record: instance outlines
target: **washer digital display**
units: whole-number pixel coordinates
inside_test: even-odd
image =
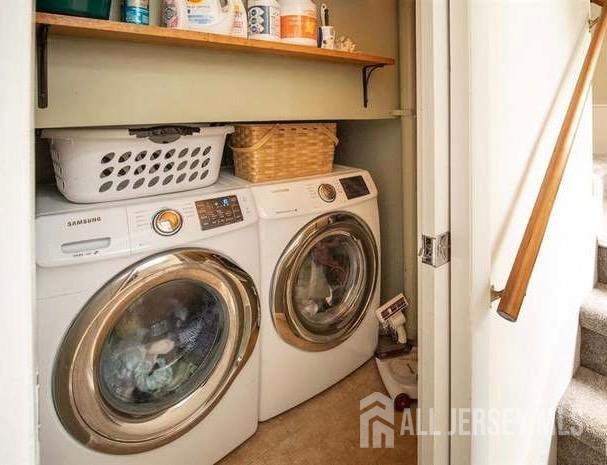
[[[365,196],[371,194],[368,187],[362,176],[356,176],[354,177],[340,179],[340,182],[348,199],[350,200]]]
[[[237,196],[227,196],[199,201],[195,203],[202,230],[205,231],[228,225],[235,224],[243,221],[243,214]]]

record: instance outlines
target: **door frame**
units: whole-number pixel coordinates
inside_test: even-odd
[[[458,412],[451,420],[452,424],[471,414],[472,402],[472,331],[470,310],[479,299],[489,302],[489,283],[482,282],[479,277],[490,275],[490,249],[485,246],[489,231],[489,217],[485,213],[489,211],[489,196],[485,191],[488,168],[488,157],[472,158],[470,131],[470,100],[469,53],[471,40],[469,25],[469,2],[449,0],[450,79],[451,129],[450,139],[451,151],[451,236],[452,240],[451,323],[450,334],[453,350],[451,356],[451,380],[450,399],[452,412]],[[461,432],[450,437],[451,465],[470,465],[473,458],[471,435]]]
[[[436,237],[450,231],[450,149],[449,0],[416,0],[417,98],[417,186],[418,250],[422,249],[422,235]],[[418,260],[418,329],[419,365],[418,460],[419,465],[446,465],[450,463],[451,439],[449,435],[450,415],[450,367],[451,363],[450,324],[450,295],[451,265],[447,264],[437,268],[423,263]]]
[[[0,312],[0,324],[11,330],[5,332],[0,344],[3,353],[11,354],[11,364],[0,370],[0,380],[4,401],[3,407],[0,411],[0,422],[10,433],[0,435],[0,453],[4,464],[34,465],[38,460],[36,382],[34,340],[34,278],[35,274],[33,217],[34,213],[34,124],[33,119],[34,97],[32,90],[34,86],[33,52],[34,48],[34,1],[14,2],[10,15],[1,15],[0,20],[0,54],[10,66],[3,66],[0,90],[3,114],[0,118],[0,153],[3,157],[4,181],[0,186],[0,212],[11,219],[9,227],[4,229],[0,249],[5,266],[1,267],[2,291],[5,307],[16,310]]]

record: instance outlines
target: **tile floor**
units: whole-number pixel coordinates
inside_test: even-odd
[[[417,437],[410,435],[401,436],[396,434],[394,449],[361,449],[359,445],[359,401],[371,393],[385,391],[374,361],[372,360],[338,384],[307,402],[275,418],[260,424],[257,433],[245,443],[221,461],[219,465],[381,465],[416,465]],[[402,414],[397,414],[396,424],[400,426]]]

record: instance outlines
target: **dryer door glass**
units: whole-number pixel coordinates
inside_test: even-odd
[[[68,331],[58,352],[53,374],[53,396],[58,416],[69,433],[88,448],[110,454],[132,454],[148,451],[173,441],[206,417],[225,394],[253,353],[259,329],[259,306],[255,287],[250,276],[227,259],[201,249],[181,249],[155,255],[126,269],[107,284],[89,300]]]
[[[304,350],[315,351],[327,350],[340,344],[356,330],[365,317],[375,292],[378,275],[378,250],[372,231],[359,217],[348,213],[338,213],[323,216],[304,227],[291,242],[280,259],[275,272],[272,290],[273,316],[276,329],[285,341]]]
[[[229,316],[225,307],[215,290],[202,283],[185,280],[177,280],[162,284],[141,295],[129,306],[107,338],[102,349],[99,372],[101,392],[106,402],[119,412],[134,416],[143,416],[157,413],[189,396],[198,386],[204,383],[216,366],[225,347],[228,330],[227,323]]]

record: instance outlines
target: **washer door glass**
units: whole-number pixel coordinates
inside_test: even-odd
[[[57,414],[67,431],[88,448],[110,454],[130,454],[148,451],[168,443],[187,432],[208,415],[227,391],[253,353],[259,329],[259,305],[255,287],[250,276],[225,258],[201,249],[181,249],[155,255],[128,268],[109,282],[88,301],[69,329],[58,351],[53,374],[53,397]]]
[[[351,336],[364,319],[375,292],[378,275],[378,250],[372,231],[359,217],[348,213],[335,213],[320,217],[304,227],[294,238],[284,251],[276,267],[272,288],[272,314],[275,328],[286,342],[304,350],[313,351],[327,350],[340,344]]]
[[[302,325],[312,333],[330,335],[358,316],[354,310],[357,301],[357,290],[364,286],[367,262],[362,250],[351,236],[337,233],[323,238],[314,243],[305,256],[295,278],[295,285],[293,295],[293,304],[298,317]]]
[[[225,348],[229,317],[224,304],[213,289],[202,283],[184,280],[166,282],[154,288],[137,298],[127,309],[103,344],[99,371],[101,392],[105,401],[119,412],[134,416],[145,416],[160,412],[189,396],[212,372]]]

